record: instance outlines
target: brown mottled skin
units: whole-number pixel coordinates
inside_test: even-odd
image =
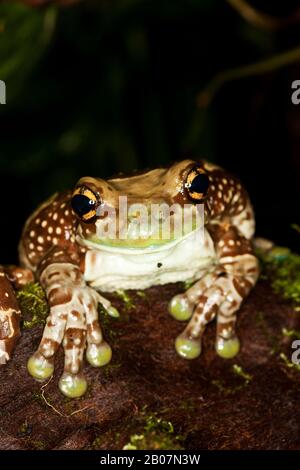
[[[135,176],[105,180],[87,177],[79,180],[74,190],[57,194],[40,206],[25,225],[19,247],[21,268],[11,267],[0,270],[0,351],[3,364],[11,355],[13,346],[19,335],[19,322],[20,314],[12,285],[17,289],[34,278],[44,287],[50,308],[50,312],[40,345],[29,368],[30,373],[37,378],[44,379],[53,372],[54,355],[62,342],[65,352],[65,370],[60,385],[62,392],[69,396],[81,396],[85,391],[86,387],[82,373],[83,354],[86,347],[88,360],[94,366],[105,365],[110,358],[110,348],[103,339],[98,319],[97,308],[99,301],[108,310],[112,308],[109,302],[97,292],[103,289],[91,287],[87,272],[95,269],[97,257],[104,256],[105,252],[92,249],[85,241],[97,236],[98,224],[104,223],[108,216],[94,212],[87,214],[88,220],[82,214],[74,213],[71,203],[74,196],[90,198],[91,208],[114,208],[119,213],[119,196],[127,196],[129,205],[136,203],[150,204],[155,203],[179,204],[204,203],[204,221],[208,239],[205,243],[206,248],[212,240],[214,252],[214,260],[199,270],[193,277],[194,285],[184,293],[174,297],[170,304],[170,312],[178,319],[190,319],[184,331],[176,341],[177,353],[189,360],[201,353],[201,338],[206,324],[216,316],[217,322],[216,349],[222,357],[231,357],[238,352],[239,345],[235,334],[236,312],[258,278],[258,263],[252,252],[251,240],[254,230],[254,217],[247,193],[238,180],[220,168],[207,163],[185,160],[165,169],[157,169]],[[160,279],[155,271],[147,284],[147,274],[140,276],[134,272],[129,272],[130,282],[124,279],[124,285],[134,287],[141,278],[141,288],[157,283],[162,284],[184,279],[168,277],[167,269]],[[191,181],[199,172],[203,172],[209,180],[209,188],[195,201],[191,196],[187,181]],[[104,290],[113,290],[109,283],[106,289],[104,277]],[[180,317],[182,310],[187,316]],[[132,240],[133,252],[136,247]],[[163,266],[159,261],[155,266]],[[191,173],[196,167],[197,173]]]

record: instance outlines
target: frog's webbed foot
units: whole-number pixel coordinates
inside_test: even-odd
[[[176,339],[175,346],[179,355],[187,359],[193,359],[201,355],[201,341],[206,325],[216,317],[217,321],[216,350],[219,355],[224,358],[232,358],[239,352],[240,344],[235,332],[236,314],[240,307],[242,302],[256,282],[259,272],[257,259],[252,254],[248,244],[243,245],[238,236],[235,241],[232,237],[229,248],[239,242],[236,247],[243,247],[243,251],[238,249],[228,257],[225,249],[225,255],[220,254],[219,263],[213,272],[204,276],[183,294],[176,296],[171,300],[169,308],[172,315],[179,320],[190,319],[189,323],[181,334]],[[223,248],[225,243],[220,243]]]
[[[15,266],[10,266],[8,267],[0,267],[0,365],[6,363],[11,357],[12,352],[20,335],[20,322],[21,314],[13,287],[18,288],[33,280],[33,273],[27,269],[20,268]]]
[[[28,369],[31,375],[37,379],[44,380],[51,376],[54,370],[54,356],[60,345],[63,344],[65,356],[64,371],[59,382],[59,387],[62,393],[69,397],[80,397],[86,392],[87,383],[82,372],[84,350],[86,350],[86,359],[94,367],[104,366],[110,361],[112,353],[110,347],[104,340],[98,320],[98,305],[99,301],[107,310],[113,309],[108,301],[91,288],[86,286],[80,275],[78,268],[71,264],[64,264],[53,264],[46,268],[41,277],[41,281],[45,288],[50,307],[50,312],[38,350],[28,361]]]

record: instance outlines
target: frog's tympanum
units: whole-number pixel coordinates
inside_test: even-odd
[[[87,384],[82,371],[84,352],[88,362],[96,368],[109,363],[112,354],[110,346],[104,340],[98,318],[98,303],[113,316],[117,314],[116,310],[102,294],[122,289],[145,289],[151,286],[188,280],[191,287],[169,300],[169,312],[175,319],[189,322],[175,341],[176,352],[184,359],[194,359],[201,354],[201,340],[207,323],[216,318],[216,351],[222,358],[232,358],[238,353],[240,345],[235,332],[237,310],[258,278],[258,262],[252,251],[251,241],[254,231],[254,215],[247,193],[238,180],[220,168],[202,161],[185,160],[166,168],[161,168],[128,177],[119,177],[106,180],[90,177],[81,178],[73,190],[56,194],[38,208],[25,225],[19,247],[20,267],[2,267],[0,271],[0,364],[9,360],[20,331],[19,325],[20,313],[14,290],[35,279],[40,282],[46,294],[50,311],[38,349],[28,360],[28,371],[36,379],[45,380],[53,375],[55,354],[62,343],[65,356],[64,371],[59,382],[60,391],[68,397],[79,397],[85,393]],[[201,213],[201,223],[193,223],[193,216]],[[181,231],[177,229],[183,219],[188,220]],[[159,211],[152,210],[159,205]],[[144,210],[144,219],[140,218]]]

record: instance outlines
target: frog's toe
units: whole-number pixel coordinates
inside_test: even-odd
[[[191,317],[192,313],[192,309],[185,295],[181,294],[174,296],[171,300],[169,304],[169,312],[176,320],[181,321],[185,321],[189,319]]]
[[[61,377],[59,381],[59,388],[62,393],[67,397],[72,398],[78,398],[84,395],[87,389],[87,383],[85,377],[81,374],[73,374],[68,372],[64,372]]]
[[[53,358],[49,359],[44,357],[40,352],[35,352],[29,359],[27,363],[27,367],[29,374],[33,377],[38,380],[45,380],[53,375],[54,369]]]
[[[216,343],[216,348],[217,354],[221,357],[225,359],[230,359],[236,356],[238,353],[240,349],[240,343],[239,339],[235,336],[229,339],[225,339],[221,337],[218,337]]]
[[[120,317],[120,313],[119,312],[115,307],[111,306],[109,306],[106,310],[109,316],[113,317],[114,318],[118,318]]]
[[[112,351],[110,346],[109,345],[109,344],[104,341],[103,340],[101,344],[89,344],[86,351],[86,358],[90,365],[94,367],[100,367],[105,365],[109,363],[111,359],[112,355]]]
[[[198,357],[201,353],[201,344],[200,340],[192,339],[194,338],[189,338],[183,335],[179,335],[176,339],[175,344],[175,348],[178,354],[182,357],[186,359],[194,359]]]

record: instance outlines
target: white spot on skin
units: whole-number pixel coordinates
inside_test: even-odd
[[[52,218],[54,219],[52,220],[57,220],[58,216],[58,215],[56,212],[54,213]]]
[[[64,218],[61,218],[60,221],[61,224],[64,224],[65,221]]]
[[[214,191],[215,191],[215,185],[211,185],[211,190]]]
[[[228,180],[225,178],[223,178],[222,181],[224,185],[227,185],[228,184]]]
[[[36,234],[34,230],[31,230],[29,235],[30,235],[31,238],[35,237],[35,233]]]
[[[238,211],[242,211],[244,209],[243,205],[239,205],[238,207]]]
[[[6,291],[5,293],[5,297],[7,297],[8,299],[9,295]]]
[[[220,240],[218,244],[219,244],[220,247],[223,247],[225,244],[224,240]]]
[[[40,218],[37,218],[36,221],[37,226],[40,222]]]
[[[66,203],[62,203],[60,206],[61,210],[62,209],[66,206]]]
[[[44,238],[41,236],[40,235],[37,239],[40,244],[43,244],[44,242]]]
[[[38,247],[37,245],[37,249],[39,252],[43,251],[43,247],[39,245]]]
[[[222,196],[222,195],[221,191],[218,191],[217,195],[219,199],[220,198],[221,200]]]
[[[57,227],[56,230],[56,234],[59,235],[62,233],[62,229],[59,227]]]
[[[221,190],[223,190],[223,185],[222,184],[218,184],[218,188]]]
[[[48,222],[45,220],[44,219],[41,225],[44,229],[46,227]]]
[[[228,245],[230,246],[234,246],[235,245],[235,241],[231,239],[231,240],[228,241]]]
[[[64,214],[67,216],[69,215],[69,210],[65,210]]]
[[[58,244],[58,240],[55,236],[52,241],[53,243],[53,244],[57,245]]]
[[[53,233],[53,227],[49,226],[48,229],[48,233],[51,234]]]
[[[48,236],[46,237],[47,241],[51,241],[51,236]]]

